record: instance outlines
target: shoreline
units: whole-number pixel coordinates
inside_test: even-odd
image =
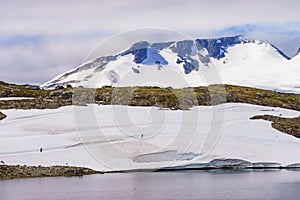
[[[211,166],[205,166],[205,164],[194,164],[194,166],[190,165],[170,167],[159,168],[119,170],[113,171],[99,171],[93,170],[89,168],[84,167],[64,166],[57,166],[59,165],[51,166],[43,166],[11,165],[0,165],[0,181],[3,180],[17,179],[30,178],[58,177],[77,177],[89,175],[101,174],[124,173],[146,173],[169,172],[196,171],[207,171],[234,172],[238,172],[245,171],[254,172],[257,170],[262,171],[277,170],[300,171],[300,163],[292,164],[284,166],[280,165],[276,166],[276,165],[271,166],[272,163],[258,163],[252,166],[233,165]]]
[[[0,165],[0,181],[3,180],[11,179],[30,178],[53,177],[59,177],[63,176],[64,177],[79,176],[95,174],[103,174],[103,172],[97,171],[87,168],[83,167],[63,166],[40,166],[42,165],[37,166],[17,165],[6,165],[2,164],[4,165]]]

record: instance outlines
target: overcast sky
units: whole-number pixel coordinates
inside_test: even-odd
[[[89,0],[84,1],[60,0],[21,0],[17,1],[11,0],[0,0],[0,79],[8,82],[40,84],[67,70],[74,68],[82,62],[92,49],[100,43],[122,32],[148,27],[178,31],[193,38],[201,38],[241,34],[260,39],[266,39],[285,52],[288,56],[293,56],[300,45],[300,0],[250,0],[158,0]]]

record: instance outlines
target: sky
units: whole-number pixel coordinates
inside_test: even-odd
[[[300,45],[300,0],[225,0],[132,0],[87,0],[83,1],[67,0],[0,0],[0,79],[7,82],[18,83],[41,84],[51,79],[57,75],[73,68],[81,64],[95,47],[108,39],[125,32],[137,29],[150,28],[163,29],[175,31],[192,38],[206,38],[241,34],[256,39],[261,39],[269,41],[291,57],[296,53]]]

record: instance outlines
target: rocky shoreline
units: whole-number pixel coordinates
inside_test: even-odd
[[[47,177],[52,177],[63,176],[67,177],[74,176],[79,176],[95,174],[102,174],[103,172],[91,170],[92,169],[82,167],[62,166],[51,166],[47,167],[43,166],[37,166],[15,165],[6,165],[2,164],[1,166],[0,164],[0,180],[5,179],[26,178]]]
[[[260,162],[252,163],[248,161],[237,159],[215,159],[208,163],[196,163],[184,165],[169,167],[158,168],[148,169],[136,169],[115,171],[105,172],[97,171],[82,167],[62,166],[51,166],[47,167],[43,166],[37,166],[15,165],[0,165],[0,181],[9,179],[30,178],[53,177],[57,177],[61,176],[65,177],[80,176],[96,174],[113,173],[128,173],[145,172],[149,172],[176,171],[188,171],[197,170],[202,171],[221,170],[230,171],[253,170],[293,170],[300,171],[300,163],[298,163],[287,165],[281,165],[280,163],[264,162]]]

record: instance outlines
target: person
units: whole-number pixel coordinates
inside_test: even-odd
[[[143,134],[141,134],[141,138],[143,138]]]
[[[44,149],[40,148],[40,152],[44,151],[42,150]]]

